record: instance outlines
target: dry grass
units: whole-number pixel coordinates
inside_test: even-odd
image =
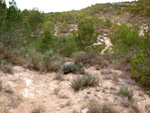
[[[46,110],[44,110],[44,106],[39,106],[34,108],[29,112],[32,113],[42,113]]]
[[[97,101],[93,100],[89,103],[88,107],[89,109],[90,110],[86,113],[118,113],[113,107],[112,105],[107,103],[99,104]]]

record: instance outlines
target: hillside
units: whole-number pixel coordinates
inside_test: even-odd
[[[10,1],[8,9],[4,0],[0,0],[0,113],[150,113],[150,32],[150,0],[140,0],[136,2],[131,2],[99,4],[93,5],[81,10],[76,11],[74,10],[66,12],[47,13],[41,12],[36,8],[29,10],[26,9],[22,11],[18,9],[14,0]]]

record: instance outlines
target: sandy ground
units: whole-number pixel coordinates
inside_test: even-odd
[[[2,82],[2,89],[3,89],[0,93],[0,113],[29,113],[35,109],[40,109],[44,113],[73,113],[73,111],[80,113],[84,107],[89,101],[94,99],[101,103],[105,102],[112,103],[116,109],[120,113],[138,113],[134,108],[138,108],[140,110],[139,113],[150,113],[150,97],[143,92],[142,88],[135,84],[135,82],[129,78],[128,74],[124,72],[119,70],[115,70],[111,68],[97,70],[93,67],[85,69],[88,72],[95,76],[97,76],[101,79],[99,83],[99,86],[95,87],[89,87],[75,92],[70,86],[71,81],[78,76],[74,74],[70,74],[64,75],[64,81],[55,80],[55,73],[50,73],[42,74],[38,72],[29,70],[18,66],[13,67],[13,74],[5,74],[0,71],[0,79]],[[126,84],[129,88],[133,89],[134,95],[132,100],[130,101],[124,97],[120,95],[119,91],[121,84]]]

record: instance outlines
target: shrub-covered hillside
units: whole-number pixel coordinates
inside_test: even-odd
[[[77,11],[74,10],[65,12],[45,13],[35,8],[31,10],[25,9],[22,11],[18,9],[15,0],[10,0],[8,7],[5,0],[0,0],[0,113],[81,113],[150,113],[150,4],[150,0],[140,0],[132,2],[97,4],[88,7]]]
[[[130,12],[136,14],[144,16],[149,16],[150,12],[149,7],[149,0],[140,0],[136,2],[129,2],[119,3],[109,4],[111,3],[103,4],[97,4],[78,11],[61,12],[45,14],[45,13],[40,11],[36,8],[29,10],[26,9],[22,11],[18,9],[14,0],[9,3],[8,9],[4,0],[0,0],[0,60],[0,67],[3,71],[3,67],[5,67],[5,72],[7,72],[7,68],[9,68],[13,65],[22,65],[27,68],[34,69],[42,71],[58,71],[65,60],[65,57],[71,57],[77,53],[90,53],[91,51],[92,56],[89,56],[88,61],[80,61],[80,63],[86,64],[86,62],[90,62],[90,58],[95,58],[97,54],[100,54],[103,49],[107,47],[105,41],[100,41],[104,34],[104,36],[110,37],[113,45],[112,50],[111,56],[116,56],[111,58],[117,60],[122,59],[122,62],[126,61],[126,63],[132,66],[131,72],[131,76],[137,80],[139,84],[148,87],[150,86],[150,76],[149,53],[149,43],[150,31],[148,25],[143,34],[145,34],[143,37],[139,36],[139,31],[140,26],[135,26],[133,25],[129,26],[125,24],[117,25],[119,23],[112,22],[111,18],[109,18],[109,14],[116,17]],[[106,48],[105,54],[110,54],[110,48]],[[105,19],[98,15],[102,14],[107,16]],[[128,20],[121,22],[128,22]]]

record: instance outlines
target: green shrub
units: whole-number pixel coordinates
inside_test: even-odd
[[[117,11],[116,10],[115,15],[121,15],[122,13],[122,11]]]
[[[132,99],[133,97],[133,90],[130,90],[127,86],[123,85],[120,87],[120,94],[124,96],[128,97],[128,99]]]
[[[63,70],[64,74],[73,73],[84,73],[84,71],[80,65],[72,64],[66,64],[63,66]]]
[[[69,31],[69,29],[65,20],[60,26],[60,30],[58,30],[62,33],[68,33]]]
[[[78,47],[76,43],[75,38],[71,36],[66,36],[62,35],[63,36],[56,37],[54,42],[53,40],[53,42],[54,46],[57,52],[65,56],[70,57],[72,53],[78,51]]]
[[[36,31],[38,26],[39,26],[39,24],[44,22],[44,14],[41,12],[36,8],[35,8],[31,10],[30,9],[29,14],[26,18],[27,18],[27,22],[28,22],[32,31]]]
[[[71,82],[71,86],[75,91],[80,89],[81,88],[89,86],[95,86],[99,84],[99,78],[95,76],[93,76],[89,74],[85,74],[80,76],[79,74],[78,77]]]
[[[106,19],[105,24],[106,27],[111,27],[112,25],[112,23],[110,19]]]
[[[50,43],[51,44],[53,36],[52,35],[51,31],[49,29],[45,29],[43,33],[42,35],[41,33],[42,38],[41,39],[41,47],[40,47],[42,52],[48,50],[49,48]]]
[[[150,59],[150,55],[149,51],[150,45],[150,39],[148,35],[150,31],[146,32],[145,38],[144,36],[143,38],[139,36],[139,28],[136,26],[131,27],[124,24],[123,24],[119,26],[116,26],[114,34],[111,36],[111,40],[114,46],[114,50],[116,58],[123,59],[121,60],[127,61],[131,64],[132,68],[131,75],[131,77],[137,80],[137,81],[141,81],[143,82],[139,82],[143,85],[149,87],[149,85],[145,85],[144,82],[147,83],[149,81],[150,69],[150,63],[149,65]],[[147,76],[148,78],[148,80],[145,79],[141,78],[143,76]],[[145,81],[143,80],[147,80]]]
[[[46,21],[45,23],[44,21],[43,28],[45,31],[46,29],[51,31],[52,34],[54,34],[54,23],[50,21]]]
[[[97,34],[96,34],[94,29],[93,24],[90,20],[87,19],[89,18],[85,19],[87,18],[84,19],[80,21],[79,21],[78,25],[78,29],[76,39],[76,41],[78,45],[81,49],[82,50],[84,50],[89,46],[93,45],[97,40]]]
[[[149,14],[150,10],[150,6],[149,8],[150,4],[150,1],[148,0],[138,0],[135,5],[127,8],[129,11],[130,11],[134,14],[138,14],[148,16],[150,16],[150,12]]]
[[[141,82],[139,83],[146,87],[150,87],[150,76],[142,76],[139,82]]]

